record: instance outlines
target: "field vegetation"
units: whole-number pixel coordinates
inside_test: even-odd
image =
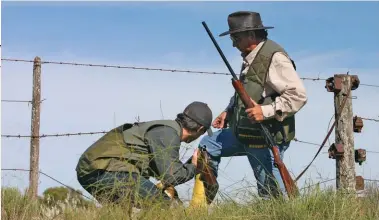
[[[126,202],[118,205],[104,204],[100,206],[91,201],[85,199],[78,194],[64,187],[56,187],[47,189],[36,201],[31,201],[26,195],[15,188],[2,188],[1,198],[2,212],[2,219],[17,220],[36,220],[53,219],[58,220],[62,219],[95,220],[156,219],[251,219],[263,220],[261,219],[280,220],[328,219],[355,220],[379,220],[379,187],[372,185],[366,186],[366,192],[364,197],[336,192],[332,189],[313,189],[306,192],[300,197],[294,200],[288,201],[260,200],[252,196],[249,202],[242,204],[238,204],[230,200],[225,199],[221,204],[214,204],[207,208],[190,208],[182,206],[176,206],[169,209],[164,209],[159,205],[152,205],[145,209],[140,209],[130,208]]]

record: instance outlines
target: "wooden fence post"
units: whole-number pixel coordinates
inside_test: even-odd
[[[356,184],[355,161],[354,140],[353,125],[352,94],[350,90],[352,87],[352,77],[346,74],[334,75],[335,86],[340,79],[340,91],[335,93],[334,97],[334,101],[336,114],[335,141],[335,145],[343,151],[343,156],[336,157],[336,186],[337,190],[341,190],[355,192]],[[340,112],[342,113],[338,116],[336,115]],[[340,78],[337,81],[336,78]],[[345,102],[343,107],[343,102]],[[340,109],[341,107],[344,109]]]
[[[33,73],[33,92],[32,103],[31,126],[31,130],[30,151],[30,163],[29,184],[29,195],[31,199],[36,199],[38,194],[38,187],[39,165],[39,141],[40,119],[40,114],[41,92],[41,60],[38,56],[34,58]]]

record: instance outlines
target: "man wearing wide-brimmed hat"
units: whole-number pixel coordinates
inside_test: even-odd
[[[279,147],[282,159],[284,153],[289,146],[295,135],[295,115],[307,102],[306,92],[303,84],[297,73],[295,64],[283,48],[275,42],[267,38],[267,29],[272,29],[272,26],[264,26],[259,13],[247,11],[240,11],[228,15],[229,30],[219,36],[230,35],[234,47],[241,51],[243,61],[240,78],[248,94],[257,105],[250,109],[246,109],[236,93],[232,97],[228,106],[213,122],[213,127],[221,129],[212,136],[205,136],[201,141],[198,147],[205,147],[210,156],[209,161],[215,171],[216,176],[221,157],[226,157],[242,155],[247,155],[250,164],[257,182],[258,192],[261,197],[269,198],[272,196],[276,197],[285,192],[284,186],[278,169],[274,167],[272,153],[266,145],[265,140],[261,133],[260,128],[256,122],[262,122],[268,126]],[[217,185],[211,189],[205,184],[207,197],[209,201],[213,200],[218,189]],[[223,127],[228,124],[228,128]]]

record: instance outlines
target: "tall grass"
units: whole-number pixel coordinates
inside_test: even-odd
[[[366,186],[367,194],[365,197],[358,197],[341,193],[337,193],[331,189],[323,190],[316,189],[308,192],[295,200],[287,201],[263,200],[253,199],[245,204],[237,204],[231,201],[225,201],[221,204],[213,205],[206,209],[198,209],[182,207],[174,207],[164,211],[159,205],[153,205],[147,209],[140,210],[139,212],[134,211],[131,216],[127,205],[119,205],[105,204],[100,207],[94,205],[79,207],[66,200],[51,207],[40,201],[32,202],[23,194],[16,189],[8,188],[2,190],[2,219],[16,220],[58,219],[99,220],[152,219],[239,219],[250,219],[291,220],[318,219],[364,220],[375,220],[379,219],[379,188],[371,186]]]

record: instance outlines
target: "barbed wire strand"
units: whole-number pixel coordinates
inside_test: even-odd
[[[39,138],[52,137],[71,136],[91,135],[98,134],[104,134],[108,132],[106,131],[98,131],[96,132],[86,132],[70,133],[66,133],[48,134],[43,134],[39,136],[23,135],[17,134],[10,134],[2,135],[2,137],[9,138]],[[294,138],[294,141],[313,145],[320,146],[320,144],[304,141]],[[362,118],[362,120],[370,120],[372,121],[379,122],[379,120],[370,118]]]
[[[300,190],[301,190],[315,186],[316,186],[323,183],[329,182],[337,179],[335,178],[331,179],[329,179],[322,181],[319,182],[314,184],[310,185],[300,188]]]
[[[318,146],[322,146],[321,145],[316,143],[305,141],[300,140],[296,138],[294,138],[294,141],[301,143],[312,145]],[[367,153],[379,153],[379,151],[376,151],[366,150]],[[329,146],[324,146],[324,148],[326,148]],[[325,152],[323,153],[327,153],[329,152]]]
[[[28,100],[1,100],[1,102],[5,102],[20,103],[32,103],[32,101]]]
[[[360,85],[364,86],[375,87],[379,87],[379,85],[367,84],[360,83],[359,85],[362,86]]]
[[[319,185],[320,184],[328,182],[335,180],[337,179],[335,178],[331,178],[333,179],[329,179],[322,181],[319,182],[311,185],[300,188],[300,190],[301,190],[315,186]],[[369,179],[363,178],[363,180],[373,182],[379,182],[379,180],[373,179]]]
[[[295,137],[293,140],[297,142],[302,143],[309,144],[310,145],[321,146],[321,145],[316,143],[305,141],[299,140],[299,139]],[[323,146],[326,147],[328,146]]]
[[[2,135],[2,137],[7,138],[37,138],[56,137],[60,137],[67,136],[65,137],[74,136],[90,135],[101,134],[105,134],[108,132],[106,131],[99,131],[97,132],[86,132],[70,133],[66,133],[48,134],[43,134],[39,136],[36,136],[15,134],[7,135],[9,134]],[[307,144],[316,146],[320,146],[320,144],[315,143],[307,141],[299,140],[299,139],[295,137],[293,140],[297,142]],[[372,153],[379,153],[379,152],[375,151],[367,151],[365,152]],[[328,146],[324,146],[325,148]]]
[[[194,73],[205,74],[224,75],[230,75],[230,73],[220,72],[203,71],[187,70],[176,69],[156,68],[145,67],[127,66],[116,65],[98,64],[80,63],[70,62],[50,61],[41,61],[41,64],[50,64],[67,65],[80,66],[95,67],[112,68],[123,69],[144,70],[162,71],[171,72],[179,72]],[[3,58],[2,60],[6,61],[21,62],[27,62],[34,63],[34,60],[17,59],[13,59]]]
[[[361,117],[362,120],[367,120],[372,121],[379,122],[379,119],[367,118]]]
[[[37,172],[66,187],[72,191],[92,201],[96,201],[94,199],[89,197],[85,195],[79,191],[76,190],[72,187],[68,186],[68,185],[63,183],[55,178],[49,175],[44,172],[40,171]],[[312,186],[316,186],[320,184],[336,180],[336,178],[332,178],[334,179],[329,179],[310,185],[300,188],[300,190],[301,190],[312,187]],[[31,172],[31,170],[29,169],[21,169],[17,168],[7,169],[3,168],[0,170],[5,171],[16,171]],[[362,178],[366,181],[377,182],[379,182],[379,180],[374,179],[370,179]],[[234,185],[239,182],[244,181],[242,180],[239,181],[230,185],[230,186]],[[228,188],[230,187],[225,187]]]
[[[78,63],[72,62],[50,61],[41,61],[41,64],[48,64],[69,65],[77,66],[98,67],[109,68],[128,69],[141,70],[156,71],[175,72],[196,73],[203,74],[224,75],[230,75],[230,73],[222,72],[201,71],[189,70],[176,69],[156,68],[144,67],[128,66],[114,65],[100,64]],[[3,58],[2,60],[6,61],[21,62],[28,62],[32,63],[35,61],[31,60],[19,59],[15,59]],[[324,79],[318,78],[320,77],[314,78],[305,77],[301,79],[308,80],[316,81],[321,80],[326,80]],[[240,74],[235,74],[238,75]]]
[[[366,150],[367,153],[375,153],[379,154],[379,152],[378,151],[374,151]]]
[[[98,134],[104,134],[108,132],[106,131],[99,131],[97,132],[86,132],[70,133],[66,133],[48,134],[43,134],[39,136],[25,135],[2,135],[2,137],[9,138],[37,138],[54,137],[71,136],[91,135]]]
[[[87,196],[71,187],[65,184],[53,177],[41,171],[39,171],[37,172],[45,176],[62,185],[68,188],[72,191],[90,200],[94,201],[93,199]],[[0,170],[5,171],[18,171],[31,172],[31,170],[29,169],[20,169],[16,168],[12,169],[3,169],[3,168]]]
[[[17,100],[5,99],[0,100],[3,102],[16,103],[28,103],[28,105],[33,103],[33,101],[31,100]],[[43,99],[39,102],[41,103],[47,99]]]
[[[224,72],[201,71],[191,70],[176,69],[158,68],[145,67],[129,66],[115,65],[101,64],[79,63],[73,62],[51,61],[41,61],[41,64],[47,64],[68,65],[78,66],[97,67],[110,68],[125,69],[142,70],[155,71],[174,72],[195,73],[203,74],[222,75],[230,75],[230,73]],[[23,62],[34,63],[34,60],[19,59],[9,58],[2,58],[3,61],[19,62]],[[320,81],[320,80],[324,81],[327,79],[318,77],[317,78],[307,77],[302,77],[300,78],[304,80],[316,81]],[[360,85],[364,86],[379,87],[379,85],[364,84],[360,83]],[[238,74],[236,73],[236,75],[240,75]]]

